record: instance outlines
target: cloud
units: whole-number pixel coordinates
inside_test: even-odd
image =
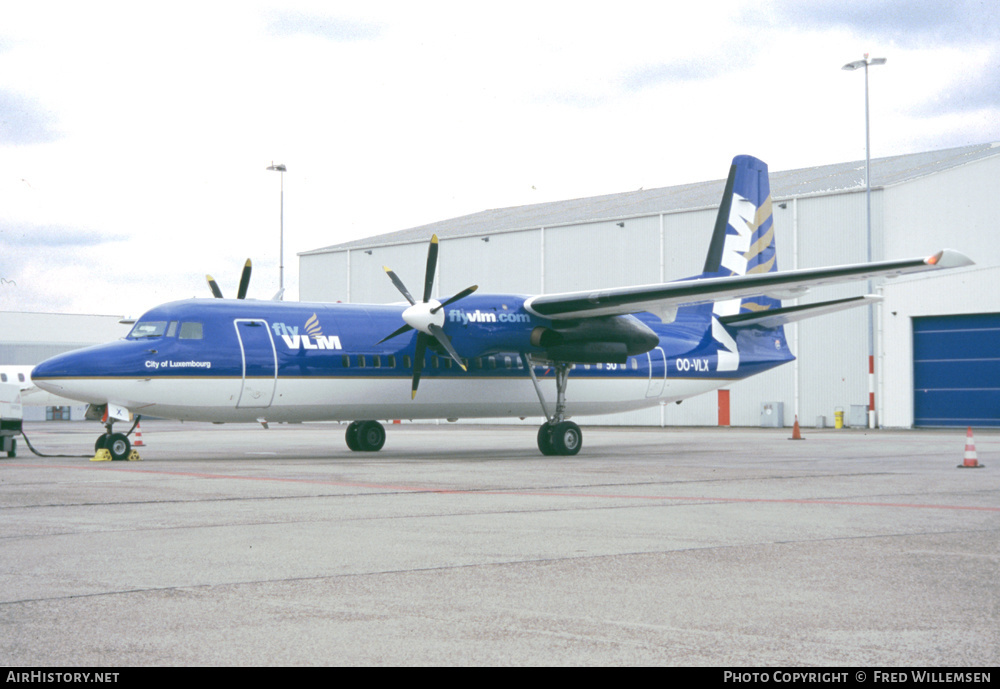
[[[345,42],[369,40],[376,38],[382,33],[382,28],[379,24],[293,12],[283,12],[276,15],[269,23],[270,34],[281,36],[311,35],[336,42]]]
[[[93,247],[116,242],[128,241],[129,237],[122,235],[112,235],[85,229],[47,225],[35,225],[24,223],[0,223],[0,249],[44,249]]]
[[[773,6],[774,24],[779,25],[790,25],[822,30],[833,28],[847,29],[859,35],[891,42],[902,47],[918,48],[930,44],[947,45],[997,41],[1000,37],[1000,11],[996,3],[979,0],[953,0],[947,3],[936,0],[892,0],[888,2],[871,2],[867,0],[820,0],[804,3],[799,0],[781,0]]]
[[[629,91],[638,91],[665,83],[693,82],[715,77],[723,71],[721,62],[716,59],[689,59],[674,62],[648,65],[633,70],[625,75],[622,80],[623,87]]]
[[[989,109],[1000,110],[1000,47],[991,50],[983,64],[971,65],[967,64],[953,72],[955,76],[951,83],[913,110],[914,114],[927,116],[944,114],[969,112]]]
[[[57,140],[59,136],[54,127],[54,117],[46,111],[33,99],[11,91],[0,91],[0,145],[23,145],[47,143]]]

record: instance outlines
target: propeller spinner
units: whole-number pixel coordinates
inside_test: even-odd
[[[479,287],[474,285],[463,290],[443,302],[431,299],[431,295],[435,276],[438,250],[438,238],[436,234],[431,237],[426,267],[423,297],[422,302],[416,302],[403,283],[391,269],[384,267],[388,277],[411,305],[401,314],[405,324],[381,340],[378,344],[411,330],[417,331],[411,399],[415,398],[423,366],[427,345],[436,341],[464,371],[466,367],[443,329],[445,318],[443,308],[473,293]]]
[[[237,296],[237,299],[245,299],[249,284],[252,266],[249,257],[244,266],[242,273]],[[209,286],[215,298],[224,298],[222,293],[215,279],[210,275],[206,275]]]

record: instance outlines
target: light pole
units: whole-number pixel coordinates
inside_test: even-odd
[[[279,294],[283,294],[283,272],[284,268],[283,263],[283,176],[286,171],[286,166],[282,164],[275,165],[272,160],[272,164],[266,169],[270,171],[278,171],[281,175],[280,214],[280,237],[279,260]]]
[[[863,67],[865,75],[865,109],[866,155],[865,171],[866,191],[866,254],[868,263],[872,261],[871,202],[869,104],[868,70],[870,65],[881,65],[886,63],[886,58],[871,58],[866,52],[863,59],[844,64],[842,70],[853,71]],[[874,305],[868,304],[868,347],[869,393],[868,424],[869,428],[876,428],[875,407],[874,337]],[[867,285],[868,294],[872,293],[872,280],[869,279]]]

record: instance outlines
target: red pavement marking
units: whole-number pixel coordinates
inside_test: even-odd
[[[248,476],[194,472],[155,470],[115,466],[36,465],[28,464],[11,464],[3,462],[0,467],[67,469],[98,471],[114,471],[130,473],[188,477],[218,480],[230,480],[293,483],[425,493],[477,495],[502,495],[636,500],[655,501],[689,501],[727,503],[751,503],[873,507],[1000,512],[999,507],[877,502],[819,499],[792,499],[736,498],[704,496],[640,495],[520,490],[477,490],[349,482],[307,478],[287,478],[263,476]]]

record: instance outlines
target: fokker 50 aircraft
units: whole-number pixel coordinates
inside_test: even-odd
[[[376,451],[383,446],[386,431],[376,419],[415,419],[546,416],[536,441],[543,454],[573,455],[582,447],[581,429],[568,416],[633,410],[694,396],[793,360],[782,326],[800,319],[869,303],[878,297],[864,296],[783,308],[780,298],[801,295],[811,286],[971,265],[963,254],[947,249],[929,257],[784,272],[777,271],[767,165],[751,156],[738,156],[733,161],[703,271],[699,276],[668,283],[535,296],[477,293],[474,285],[441,302],[431,299],[438,249],[437,236],[431,239],[421,300],[416,300],[391,269],[385,271],[410,305],[362,305],[245,300],[249,261],[237,299],[195,299],[159,305],[142,316],[124,340],[59,355],[38,365],[31,374],[35,384],[56,394],[87,402],[103,414],[106,430],[95,445],[108,448],[115,460],[128,456],[128,435],[111,431],[115,420],[128,420],[129,412],[175,419],[220,422],[351,420],[345,438],[351,451]]]

